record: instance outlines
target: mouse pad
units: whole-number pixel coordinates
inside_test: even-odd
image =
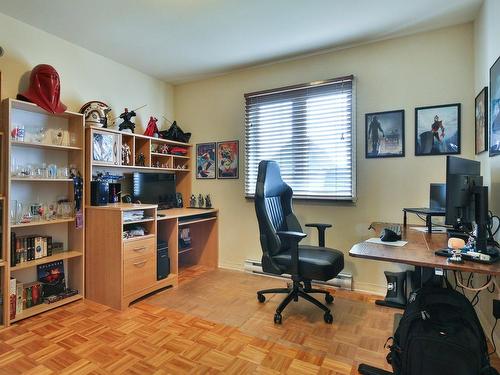
[[[384,245],[399,247],[401,247],[407,244],[407,241],[404,241],[386,242],[380,240],[382,239],[378,238],[371,238],[365,241],[366,242],[367,242]]]

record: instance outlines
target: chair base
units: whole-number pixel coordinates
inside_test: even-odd
[[[334,299],[328,291],[317,289],[312,289],[310,281],[303,281],[303,286],[299,280],[298,282],[294,280],[291,288],[278,288],[262,290],[257,292],[257,298],[262,304],[265,300],[264,294],[288,294],[275,311],[274,322],[281,325],[282,319],[281,313],[292,300],[297,302],[300,297],[310,302],[324,311],[324,321],[330,325],[333,321],[333,317],[329,308],[315,298],[308,294],[317,293],[324,294],[326,303],[331,304]]]

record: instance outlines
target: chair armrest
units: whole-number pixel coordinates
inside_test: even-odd
[[[277,234],[279,237],[290,241],[291,268],[292,279],[295,280],[299,275],[299,267],[298,262],[299,264],[298,244],[301,240],[307,236],[307,234],[301,232],[291,231],[278,231]]]
[[[318,238],[319,246],[321,247],[325,247],[325,231],[328,227],[329,228],[333,226],[331,224],[319,223],[308,223],[310,224],[305,224],[306,227],[316,227],[318,231]]]

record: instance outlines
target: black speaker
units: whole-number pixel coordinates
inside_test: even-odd
[[[175,207],[178,208],[183,208],[183,198],[181,193],[177,192],[175,198]]]
[[[109,197],[109,186],[108,182],[100,181],[91,181],[91,206],[100,206],[107,205]]]
[[[166,278],[170,272],[170,263],[168,253],[168,246],[165,241],[159,240],[157,243],[157,280],[161,280]]]

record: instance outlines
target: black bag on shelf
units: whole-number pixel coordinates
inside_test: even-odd
[[[165,131],[160,131],[162,138],[179,142],[188,143],[190,139],[191,135],[191,133],[187,133],[183,132],[181,128],[177,125],[176,121],[173,121],[173,122],[169,129]]]
[[[403,316],[393,338],[387,360],[393,366],[394,375],[498,375],[497,371],[490,366],[486,338],[478,318],[473,307],[464,295],[450,288],[441,288],[426,286],[411,294]]]

